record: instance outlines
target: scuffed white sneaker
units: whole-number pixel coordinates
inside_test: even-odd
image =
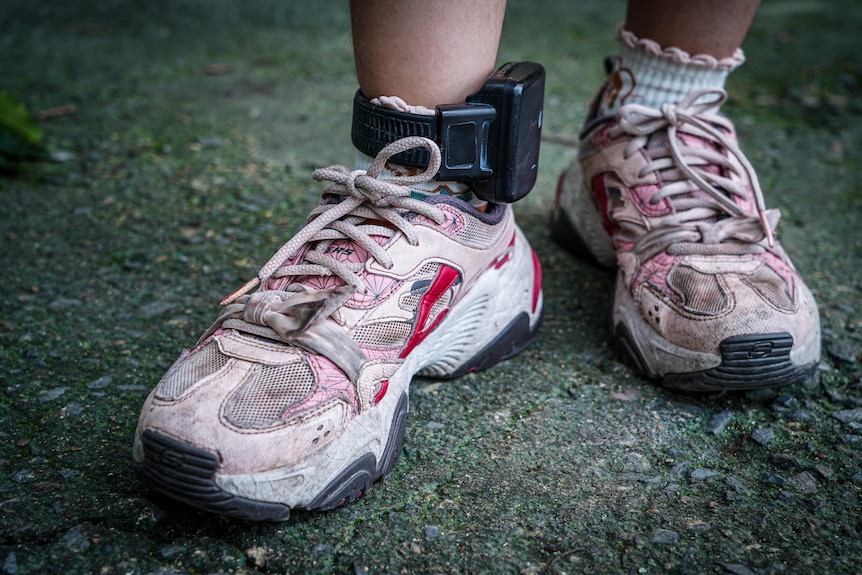
[[[645,376],[662,380],[669,387],[697,391],[746,389],[799,383],[814,376],[820,357],[819,315],[812,295],[773,235],[780,212],[766,209],[754,170],[737,146],[733,125],[723,116],[709,112],[726,99],[722,90],[695,91],[677,105],[664,105],[661,110],[631,104],[622,107],[616,116],[590,118],[582,131],[577,156],[560,178],[552,221],[552,236],[576,254],[589,256],[601,264],[618,268],[612,311],[612,337],[620,357]]]
[[[413,375],[454,377],[498,363],[524,349],[539,329],[542,307],[541,274],[538,259],[517,226],[509,205],[488,205],[484,212],[457,198],[434,194],[423,201],[410,197],[410,186],[432,179],[439,166],[440,151],[430,139],[410,137],[385,147],[367,171],[334,166],[315,172],[315,179],[330,181],[321,204],[310,215],[306,226],[276,253],[254,281],[228,298],[222,314],[191,351],[184,352],[151,393],[142,409],[133,447],[135,473],[152,488],[199,508],[226,515],[256,520],[286,520],[292,509],[330,509],[360,497],[391,470],[400,452],[408,407],[408,391]],[[398,176],[383,169],[389,157],[415,147],[427,147],[433,159],[423,174]]]

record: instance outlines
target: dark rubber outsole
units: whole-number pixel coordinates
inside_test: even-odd
[[[284,521],[290,518],[291,508],[284,504],[253,500],[228,493],[221,489],[214,480],[220,460],[216,454],[192,446],[173,438],[148,430],[142,434],[144,453],[144,463],[134,463],[134,470],[139,479],[152,489],[197,508],[229,517],[258,521]],[[370,491],[375,481],[389,474],[397,461],[403,443],[408,407],[407,394],[400,398],[396,408],[385,450],[379,462],[372,453],[367,453],[352,463],[309,504],[304,510],[328,510],[353,501]]]
[[[656,375],[650,371],[628,329],[621,323],[617,323],[613,331],[612,341],[617,354],[623,362],[645,377],[660,380],[663,385],[671,389],[692,392],[738,391],[791,385],[803,383],[813,378],[817,371],[818,362],[795,366],[789,358],[793,340],[789,333],[780,333],[732,336],[720,342],[721,363],[714,368],[689,373]]]
[[[215,482],[214,477],[220,462],[216,454],[197,448],[175,439],[147,429],[141,436],[144,452],[143,463],[133,462],[133,468],[137,477],[150,488],[195,507],[223,515],[260,521],[283,521],[290,517],[290,509],[285,505],[249,500],[223,491]]]

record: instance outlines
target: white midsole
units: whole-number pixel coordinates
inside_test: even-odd
[[[354,462],[367,454],[373,454],[379,466],[390,436],[390,430],[400,398],[408,392],[413,376],[418,373],[441,376],[450,374],[487,346],[516,318],[526,312],[533,328],[541,315],[542,303],[541,293],[534,309],[535,273],[531,248],[520,230],[516,228],[516,238],[512,260],[498,269],[490,269],[481,275],[469,291],[455,306],[437,328],[407,356],[388,379],[388,391],[378,403],[355,417],[340,436],[298,464],[263,472],[227,475],[216,473],[215,482],[226,492],[253,500],[282,503],[292,508],[307,506]]]
[[[571,163],[564,175],[562,184],[563,188],[560,197],[560,204],[561,216],[567,219],[571,224],[597,261],[602,265],[608,267],[615,267],[618,263],[611,239],[602,225],[602,217],[585,185],[578,161],[576,157]]]

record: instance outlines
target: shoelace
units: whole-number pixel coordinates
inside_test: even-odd
[[[259,271],[258,275],[223,300],[221,305],[228,305],[269,279],[291,276],[337,276],[360,293],[365,293],[366,287],[357,273],[364,268],[364,263],[343,263],[326,254],[327,249],[335,240],[350,240],[367,250],[373,258],[387,269],[394,265],[389,255],[371,236],[391,237],[400,231],[411,245],[418,245],[418,236],[412,224],[402,216],[406,211],[421,215],[439,224],[443,223],[445,214],[433,205],[410,197],[409,185],[430,181],[439,169],[441,161],[440,149],[432,140],[421,137],[409,137],[397,141],[382,149],[368,170],[351,170],[340,164],[316,170],[313,175],[314,180],[331,182],[322,193],[341,196],[341,202],[320,205],[310,213],[307,225],[279,249]],[[431,155],[427,168],[417,175],[380,178],[387,161],[397,154],[418,147],[425,147]],[[290,284],[285,291],[300,291],[308,289],[298,284]],[[290,264],[284,263],[292,260],[307,246],[300,262]],[[367,222],[388,222],[392,227]]]
[[[770,248],[774,246],[773,230],[779,218],[778,210],[767,210],[755,171],[735,142],[726,136],[724,130],[731,131],[731,126],[725,118],[707,112],[725,101],[726,93],[722,90],[707,89],[692,92],[676,105],[666,104],[659,110],[635,104],[624,105],[619,112],[619,121],[615,130],[634,136],[625,152],[627,157],[646,147],[649,137],[661,130],[666,131],[668,145],[645,152],[651,159],[638,175],[643,177],[653,172],[661,172],[666,183],[651,197],[651,204],[671,197],[677,213],[663,225],[648,232],[638,240],[635,249],[646,258],[676,243],[706,244],[698,248],[689,248],[703,253],[730,252],[741,249],[740,243],[754,247],[765,238]],[[731,178],[698,167],[716,166],[750,182],[758,214],[745,214],[733,200],[733,196],[744,197],[749,193]],[[743,173],[724,155],[714,150],[682,145],[678,138],[678,133],[686,133],[717,143],[738,161]],[[708,198],[691,196],[692,189],[701,190]],[[737,240],[736,246],[719,247],[726,240]]]
[[[366,287],[358,275],[365,263],[346,264],[327,255],[327,248],[336,240],[349,240],[359,245],[388,270],[393,264],[390,256],[370,235],[392,237],[400,231],[413,246],[419,243],[418,234],[403,214],[410,212],[424,216],[442,225],[446,214],[431,204],[410,198],[409,184],[427,182],[437,173],[441,160],[440,150],[431,139],[410,136],[382,149],[368,170],[348,170],[345,166],[335,165],[315,171],[313,177],[319,181],[330,181],[323,193],[340,196],[340,202],[320,204],[309,216],[307,225],[279,249],[261,269],[258,276],[224,299],[222,312],[200,340],[200,344],[222,327],[235,329],[268,338],[296,344],[333,361],[354,383],[367,357],[360,347],[333,319],[341,306],[356,292],[365,293]],[[425,171],[416,175],[379,178],[388,159],[414,147],[426,147],[432,156]],[[295,281],[281,290],[262,290],[249,294],[252,289],[271,278],[310,275],[339,277],[347,284],[340,287],[314,290]],[[393,227],[371,223],[367,221],[386,221]],[[298,263],[287,263],[296,257],[305,249]]]

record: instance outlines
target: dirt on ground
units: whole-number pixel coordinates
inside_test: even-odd
[[[744,46],[749,62],[729,78],[730,101],[722,109],[736,122],[742,146],[757,169],[769,206],[782,209],[779,236],[817,298],[823,323],[824,363],[810,384],[747,393],[681,394],[639,377],[617,361],[608,342],[606,313],[614,275],[571,257],[550,240],[547,229],[556,176],[571,160],[576,133],[602,77],[602,58],[616,50],[612,31],[625,12],[622,2],[511,1],[499,61],[535,60],[548,69],[540,182],[515,210],[544,267],[546,320],[538,340],[521,355],[492,369],[450,381],[414,380],[404,448],[393,473],[359,501],[326,513],[296,513],[287,523],[251,523],[215,517],[157,496],[137,482],[130,467],[133,431],[143,399],[184,347],[191,346],[218,313],[218,300],[248,279],[304,222],[321,189],[309,176],[316,166],[354,162],[348,132],[355,81],[346,2],[135,1],[74,2],[6,0],[0,8],[0,86],[37,111],[61,108],[64,112],[41,122],[54,161],[29,163],[0,177],[0,571],[6,575],[42,574],[511,573],[859,573],[862,568],[862,236],[862,63],[857,46],[862,14],[853,1],[772,1],[764,5]]]

